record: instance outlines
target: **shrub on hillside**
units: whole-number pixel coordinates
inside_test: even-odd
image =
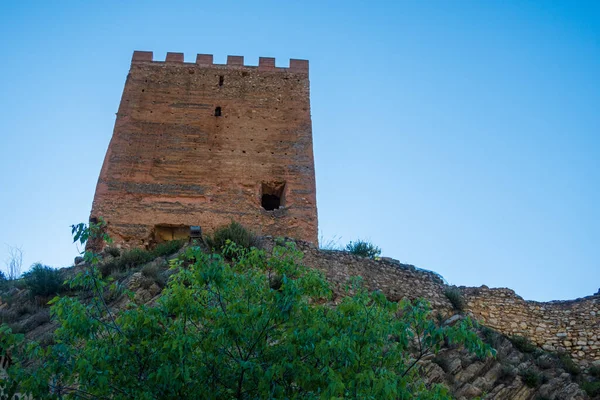
[[[63,290],[63,286],[60,271],[50,267],[38,263],[33,266],[31,270],[22,275],[27,289],[29,289],[32,296],[48,297],[59,294]]]
[[[114,257],[119,257],[121,253],[121,250],[117,247],[109,247],[111,246],[107,247],[104,250],[105,253],[110,255]]]
[[[156,257],[161,257],[168,256],[175,253],[180,250],[183,246],[185,242],[184,240],[173,240],[158,244],[152,251],[153,255]]]
[[[373,259],[377,258],[381,253],[381,249],[372,243],[367,241],[361,240],[360,239],[354,242],[352,241],[346,245],[346,250],[352,254]]]
[[[535,388],[539,386],[543,383],[544,377],[538,372],[532,369],[527,369],[520,372],[523,381],[528,387]]]
[[[153,254],[147,250],[138,248],[134,248],[123,252],[118,259],[118,270],[124,270],[134,268],[139,266],[150,261],[154,258]]]
[[[5,288],[8,282],[8,281],[5,275],[1,270],[0,272],[0,290],[1,290]]]
[[[221,252],[227,257],[234,256],[226,248],[227,242],[228,240],[242,248],[247,249],[257,245],[257,238],[252,232],[237,222],[233,221],[230,224],[216,229],[212,236],[207,236],[206,239],[207,245],[213,250]]]
[[[577,365],[567,353],[561,353],[560,355],[559,353],[559,358],[561,366],[564,370],[573,376],[579,375],[581,371],[579,367]]]
[[[515,335],[510,337],[509,338],[509,339],[515,348],[516,348],[523,353],[531,353],[535,352],[538,348],[526,338],[522,336]]]
[[[445,290],[444,294],[448,299],[452,305],[455,310],[461,312],[465,310],[466,304],[461,292],[458,288],[452,287]]]
[[[596,396],[600,396],[600,381],[586,381],[581,384],[582,389],[592,398],[596,398]]]

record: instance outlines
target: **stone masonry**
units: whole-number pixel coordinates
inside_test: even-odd
[[[91,222],[102,216],[107,223],[107,231],[118,246],[149,246],[156,242],[189,237],[190,226],[200,226],[205,234],[234,220],[263,234],[293,237],[317,243],[317,209],[309,93],[308,61],[291,59],[288,68],[276,67],[274,58],[260,58],[258,66],[246,66],[242,56],[228,56],[226,65],[214,64],[212,55],[198,55],[195,63],[186,63],[182,53],[168,53],[165,61],[154,61],[152,52],[135,51],[117,115],[114,131],[99,177],[91,213]]]
[[[459,287],[466,303],[465,312],[482,323],[508,336],[517,335],[525,337],[538,346],[548,351],[567,351],[575,361],[582,365],[588,365],[593,362],[600,363],[600,294],[575,300],[543,302],[526,301],[509,289],[491,289],[484,286],[477,288]],[[366,287],[370,290],[381,290],[392,302],[405,298],[412,300],[419,298],[426,298],[435,310],[443,315],[448,316],[455,312],[444,293],[448,287],[438,274],[390,259],[373,260],[352,255],[346,252],[318,250],[313,244],[296,241],[297,246],[304,254],[304,263],[323,272],[339,294],[347,285],[349,276],[361,276]]]

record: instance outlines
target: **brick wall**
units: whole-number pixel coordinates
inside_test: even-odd
[[[156,227],[178,229],[198,224],[206,234],[233,219],[263,234],[290,236],[317,243],[317,212],[309,92],[308,61],[291,59],[289,68],[277,68],[273,58],[261,58],[258,66],[244,66],[243,56],[229,56],[226,65],[213,64],[212,55],[198,55],[195,63],[185,63],[182,53],[168,53],[165,62],[154,61],[152,53],[135,51],[123,93],[112,137],[99,178],[90,217],[103,217],[108,223],[108,232],[118,245],[142,246],[161,239],[154,234]],[[271,194],[275,187],[281,206],[266,211],[261,205],[262,194]],[[214,116],[218,106],[221,116]]]

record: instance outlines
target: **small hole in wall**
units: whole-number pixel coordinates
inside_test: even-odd
[[[214,112],[214,116],[219,117],[222,115],[222,111],[220,106],[216,107]]]
[[[224,77],[225,76],[221,75],[219,77],[219,86],[223,86],[224,81]]]
[[[142,89],[142,92],[145,92],[145,89]]]

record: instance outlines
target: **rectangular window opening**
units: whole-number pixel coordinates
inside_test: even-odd
[[[262,208],[268,211],[272,211],[281,208],[285,206],[284,191],[285,193],[285,182],[277,181],[273,181],[271,182],[262,182],[261,189],[261,204]]]

